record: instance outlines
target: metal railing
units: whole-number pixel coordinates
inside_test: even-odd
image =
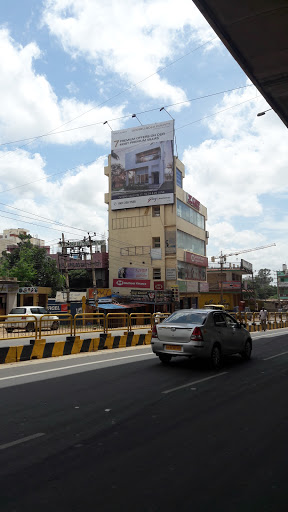
[[[166,318],[170,316],[170,313],[109,313],[106,315],[103,313],[86,313],[76,314],[73,319],[72,314],[64,313],[57,314],[59,315],[46,314],[38,318],[33,315],[26,316],[20,315],[15,316],[5,315],[0,316],[0,340],[23,338],[35,338],[35,340],[57,335],[75,336],[81,333],[106,333],[117,330],[126,330],[130,332],[135,329],[152,329],[155,324],[161,322]],[[259,312],[239,312],[235,313],[230,313],[234,318],[257,330],[261,330],[261,323],[259,317]],[[267,319],[267,327],[270,328],[288,326],[288,312],[269,312]]]
[[[110,330],[125,329],[129,330],[130,320],[129,315],[126,313],[108,313],[106,316],[105,328],[105,332],[107,332]]]
[[[105,313],[81,313],[74,316],[74,335],[79,333],[96,332],[105,332]]]
[[[13,316],[4,315],[0,317],[0,339],[15,339],[21,337],[21,338],[34,336],[32,333],[35,333],[35,339],[37,339],[37,335],[38,325],[36,316],[32,315],[26,316],[21,315],[17,315]]]
[[[38,319],[39,339],[42,339],[42,336],[46,337],[47,336],[53,336],[57,334],[63,335],[64,334],[72,336],[73,334],[73,318],[71,314],[67,313],[60,313],[56,315],[54,314],[46,314],[42,316]]]

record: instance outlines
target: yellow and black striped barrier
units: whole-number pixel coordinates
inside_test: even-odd
[[[63,356],[87,352],[95,352],[100,350],[120,348],[124,348],[142,345],[149,345],[151,342],[151,334],[134,334],[130,331],[128,334],[120,336],[112,336],[109,334],[101,334],[99,338],[81,340],[79,336],[73,337],[64,341],[48,342],[47,344],[45,340],[38,340],[31,344],[12,347],[0,347],[0,364],[20,362],[29,360]]]

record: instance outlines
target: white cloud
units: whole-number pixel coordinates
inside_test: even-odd
[[[54,181],[45,173],[45,161],[37,154],[31,155],[23,150],[19,150],[9,154],[9,158],[0,160],[0,177],[8,170],[9,179],[4,187],[9,188],[25,183],[32,182],[29,186],[16,188],[10,192],[9,204],[13,207],[30,213],[26,213],[13,209],[8,208],[6,213],[1,212],[0,219],[0,231],[9,227],[25,227],[41,238],[48,240],[61,236],[61,231],[65,232],[70,239],[82,237],[89,231],[100,233],[107,232],[107,206],[104,202],[104,192],[108,190],[108,180],[104,173],[105,156],[99,157],[93,164],[86,166],[81,164],[75,171],[67,172]],[[45,220],[29,218],[34,214],[51,219],[52,224],[48,226],[57,230],[54,231],[38,225],[45,224]],[[57,221],[79,229],[75,231],[68,227],[60,227],[52,221]],[[0,202],[7,204],[7,196],[0,194]],[[16,213],[21,216],[12,220]],[[0,210],[4,209],[4,205],[0,205]],[[12,217],[9,221],[6,217]]]
[[[100,0],[48,0],[43,16],[43,21],[49,28],[50,32],[58,38],[66,51],[74,57],[84,57],[94,64],[95,70],[103,74],[103,70],[115,72],[122,78],[133,84],[138,82],[151,75],[178,55],[178,51],[184,48],[189,42],[193,45],[204,43],[212,39],[214,34],[208,24],[190,0],[140,0],[136,2],[132,0],[109,0],[104,2]],[[185,91],[181,87],[172,85],[158,74],[139,84],[139,88],[146,94],[153,98],[161,97],[164,101],[175,102],[185,101],[186,97]]]
[[[188,147],[184,152],[183,158],[186,168],[186,176],[183,187],[202,202],[208,209],[208,220],[207,227],[210,233],[208,252],[210,256],[218,253],[222,250],[230,252],[234,250],[250,248],[276,242],[278,247],[249,253],[250,261],[258,262],[256,267],[272,265],[278,269],[286,256],[287,221],[288,215],[287,209],[281,212],[275,206],[278,197],[283,197],[288,191],[287,171],[288,165],[288,131],[273,111],[267,112],[265,117],[257,117],[257,113],[268,107],[263,98],[259,98],[230,109],[203,121],[210,132],[210,138],[198,145]],[[223,101],[214,108],[215,112],[243,102],[256,95],[253,87],[224,95]]]
[[[124,105],[111,108],[107,106],[99,107],[92,103],[84,103],[72,98],[58,98],[45,76],[36,73],[33,66],[35,59],[41,58],[41,52],[38,46],[33,42],[23,47],[15,42],[10,36],[7,29],[0,29],[0,123],[1,133],[0,138],[3,143],[23,138],[23,133],[27,138],[47,133],[90,110],[88,114],[59,129],[62,130],[99,122],[98,125],[43,138],[47,143],[70,144],[89,140],[100,145],[108,145],[110,140],[110,130],[103,129],[103,121],[123,116]],[[113,122],[113,129],[121,129],[123,121],[119,120]]]

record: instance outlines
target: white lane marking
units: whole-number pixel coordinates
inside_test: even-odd
[[[224,372],[214,375],[201,379],[185,384],[162,392],[163,394],[167,394],[178,390],[186,387],[193,386],[196,384],[204,382],[221,376],[226,374],[229,372]]]
[[[12,442],[0,445],[0,450],[2,450],[19,444],[24,443],[37,438],[41,437],[45,435],[45,433],[37,433],[32,435],[31,435],[17,440]]]
[[[267,358],[262,359],[265,361],[278,357],[279,357],[283,355],[288,354],[288,351],[287,351],[280,353],[269,357]]]
[[[89,362],[78,364],[55,368],[39,371],[26,373],[18,375],[9,376],[0,378],[0,381],[5,380],[14,379],[29,376],[45,373],[52,372],[60,371],[62,370],[80,367],[90,365],[103,363],[125,359],[140,357],[154,357],[156,356],[152,353],[147,353],[143,354],[138,354],[121,357],[115,358],[111,358],[103,360]]]

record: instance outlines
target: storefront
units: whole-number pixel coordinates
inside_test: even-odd
[[[16,278],[10,278],[12,279],[6,278],[8,279],[0,279],[0,315],[7,315],[13,308],[17,306],[17,301],[18,283]]]

